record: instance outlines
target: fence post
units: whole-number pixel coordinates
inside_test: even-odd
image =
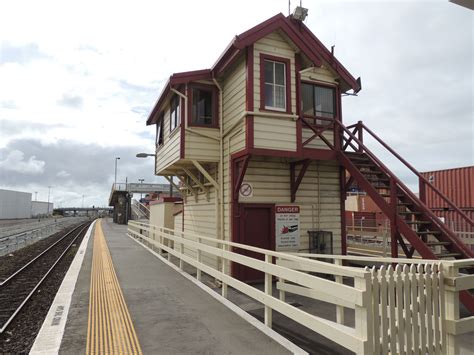
[[[221,286],[222,284],[221,293],[222,297],[227,298],[228,296],[228,286],[222,279],[221,282]],[[228,274],[227,273],[227,261],[223,256],[221,259],[221,270],[224,275]],[[227,246],[226,244],[222,244],[222,250],[225,251],[227,250]]]
[[[460,319],[459,292],[455,291],[454,287],[452,287],[445,285],[444,289],[445,297],[445,304],[446,324],[452,323]],[[451,332],[448,326],[442,330],[446,332],[446,354],[452,355],[456,355],[460,354],[460,349],[457,335]],[[445,277],[458,277],[458,268],[453,265],[446,265],[446,264],[442,266],[445,271]]]
[[[202,253],[200,249],[197,249],[197,259],[198,263],[201,263],[202,261]],[[197,276],[196,276],[198,281],[201,281],[201,278],[202,274],[200,268],[197,268]],[[198,242],[198,244],[201,244],[202,242],[202,240],[199,236],[197,240]]]
[[[344,324],[345,320],[344,313],[344,307],[340,305],[337,305],[336,308],[336,319],[337,323],[342,324]],[[343,284],[343,277],[339,275],[336,275],[335,277],[335,281],[338,283]],[[343,266],[343,262],[342,259],[334,259],[334,263],[339,266]]]
[[[286,292],[284,290],[280,289],[279,292],[279,298],[282,302],[286,302]],[[283,284],[285,283],[285,279],[280,277],[279,280],[280,283]],[[279,258],[277,259],[281,261],[281,258]]]
[[[355,335],[363,341],[360,348],[353,350],[358,354],[373,354],[373,341],[374,343],[372,327],[373,329],[372,304],[372,289],[371,287],[370,272],[366,271],[364,277],[354,277],[354,287],[363,293],[363,306],[355,305]]]
[[[264,287],[264,291],[268,296],[272,297],[272,274],[269,274],[265,272]],[[264,321],[265,325],[271,328],[272,326],[272,309],[269,305],[268,307],[265,303],[264,312]],[[268,263],[272,263],[272,256],[265,254],[265,262]]]

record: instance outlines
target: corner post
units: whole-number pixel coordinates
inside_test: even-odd
[[[454,325],[456,321],[459,321],[460,317],[460,309],[459,292],[455,290],[455,286],[444,285],[445,310],[446,314],[445,324],[448,326],[442,330],[446,332],[445,353],[451,355],[460,355],[460,350],[458,338],[455,327],[450,327],[450,325]],[[453,265],[447,265],[443,263],[442,266],[442,270],[445,270],[445,278],[454,278],[458,276],[458,268]]]
[[[373,354],[373,323],[374,321],[372,313],[372,304],[373,300],[372,295],[371,277],[370,272],[367,271],[363,277],[354,277],[354,286],[357,290],[362,292],[363,298],[362,306],[356,305],[355,308],[355,334],[362,342],[359,348],[354,350],[356,354],[361,355]]]

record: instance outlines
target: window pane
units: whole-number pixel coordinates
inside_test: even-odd
[[[286,100],[285,98],[286,90],[285,86],[279,86],[275,85],[275,100],[274,107],[285,109],[286,107]]]
[[[322,117],[335,118],[335,111],[334,90],[332,89],[318,86],[314,86],[314,91],[316,115]]]
[[[273,93],[274,87],[272,84],[265,84],[265,107],[274,107]]]
[[[264,63],[264,67],[265,83],[274,83],[274,74],[273,76],[274,68],[274,62],[269,61],[265,60]]]
[[[283,63],[279,63],[275,62],[275,83],[281,85],[285,85],[285,64]]]
[[[313,85],[306,84],[302,84],[302,88],[301,92],[302,96],[302,108],[303,114],[313,116],[315,115],[314,108],[314,106]]]
[[[162,138],[163,132],[163,117],[161,117],[158,122],[157,124],[156,139],[156,143],[157,145],[161,145],[163,141],[163,136]]]
[[[196,124],[205,125],[212,125],[213,121],[212,112],[212,92],[205,90],[193,89],[192,108],[192,122]]]

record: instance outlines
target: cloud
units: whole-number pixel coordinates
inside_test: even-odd
[[[64,178],[70,177],[71,175],[67,172],[63,170],[59,171],[56,175],[57,177]]]
[[[58,105],[76,109],[80,109],[82,108],[84,103],[84,99],[80,96],[67,93],[66,93],[57,101]]]
[[[7,155],[4,160],[0,160],[0,168],[5,171],[15,172],[21,174],[36,175],[44,173],[45,161],[37,160],[35,156],[30,156],[29,160],[24,160],[24,153],[19,150],[12,150]]]
[[[17,170],[4,171],[3,165],[0,165],[0,187],[16,190],[43,191],[47,190],[47,186],[52,186],[54,191],[53,201],[67,205],[81,204],[82,193],[86,196],[84,204],[106,205],[111,187],[114,180],[114,167],[115,157],[122,158],[118,161],[117,182],[133,182],[143,178],[147,182],[165,183],[163,179],[153,175],[154,159],[139,159],[134,156],[139,152],[147,151],[148,145],[124,147],[104,147],[97,144],[85,144],[80,142],[66,141],[61,140],[54,144],[44,144],[34,139],[19,139],[10,142],[6,147],[0,149],[0,157],[6,156],[8,161],[12,162],[11,155],[15,156],[19,151],[22,155],[34,157],[33,162],[42,161],[44,170],[41,175],[32,176]],[[15,164],[21,159],[14,159]]]
[[[48,56],[40,51],[38,45],[35,43],[29,43],[25,45],[14,45],[8,42],[2,42],[0,45],[0,64],[11,63],[25,64],[30,62],[34,60],[48,58]]]

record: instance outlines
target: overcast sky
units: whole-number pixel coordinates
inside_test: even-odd
[[[153,174],[153,159],[135,159],[137,152],[154,152],[154,127],[147,127],[144,122],[170,73],[211,67],[233,37],[279,12],[288,14],[287,0],[247,1],[66,1],[0,1],[0,188],[37,193],[39,200],[47,200],[48,186],[52,186],[52,200],[56,205],[69,206],[82,204],[82,194],[86,205],[106,205],[114,175],[114,157],[120,157],[117,180],[164,182]],[[314,1],[304,0],[302,5],[310,10],[305,23],[327,47],[335,45],[335,55],[355,77],[361,76],[363,88],[358,97],[344,97],[343,102],[344,121],[348,124],[362,120],[421,171],[473,165],[473,11],[444,1]],[[411,186],[415,180],[394,163],[393,168]],[[392,163],[374,145],[385,161]]]

